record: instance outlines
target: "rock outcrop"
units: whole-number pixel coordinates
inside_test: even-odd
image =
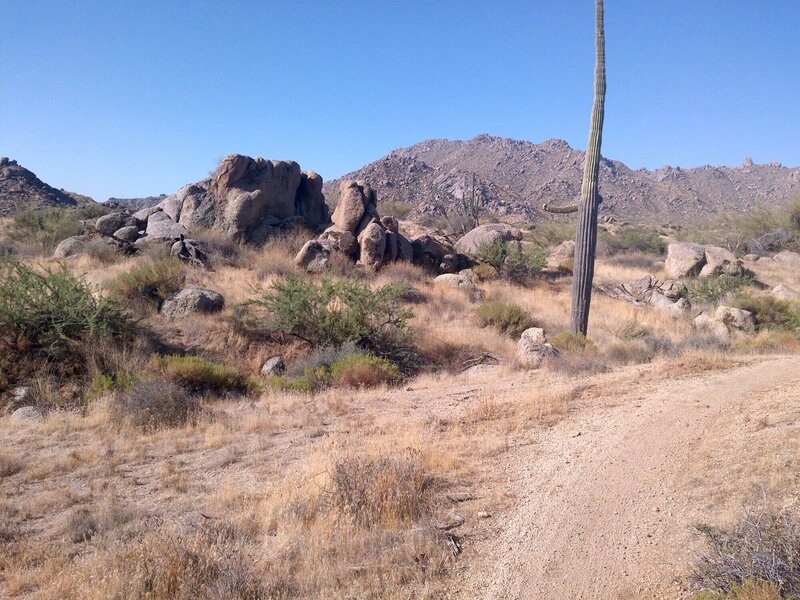
[[[385,264],[395,261],[409,261],[440,272],[454,273],[473,264],[469,258],[450,249],[430,235],[424,235],[412,241],[405,237],[400,231],[397,219],[390,215],[380,216],[377,210],[377,195],[367,184],[351,181],[341,181],[339,193],[339,202],[332,216],[333,224],[323,231],[319,237],[306,243],[295,258],[295,263],[310,272],[319,272],[325,269],[332,253],[337,252],[356,261],[360,266],[375,271]]]
[[[327,223],[329,218],[328,209],[322,191],[322,178],[314,172],[303,172],[295,161],[278,161],[233,154],[224,158],[211,176],[204,180],[185,186],[158,204],[172,221],[190,230],[199,227],[214,227],[222,230],[232,238],[253,243],[261,243],[271,234],[285,227],[300,225],[315,229]]]

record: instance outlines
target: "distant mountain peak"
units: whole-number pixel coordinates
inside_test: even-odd
[[[398,148],[376,161],[342,177],[365,181],[375,188],[381,200],[408,203],[416,216],[444,214],[456,199],[462,198],[475,173],[479,193],[487,210],[510,220],[529,221],[554,218],[542,213],[540,207],[545,203],[556,205],[572,204],[579,198],[582,174],[583,152],[572,148],[564,139],[552,138],[538,144],[482,133],[468,140],[428,139],[406,148]],[[764,203],[781,204],[800,193],[800,169],[790,169],[776,163],[760,165],[748,160],[736,167],[714,167],[684,168],[666,165],[653,170],[630,168],[622,162],[603,157],[600,171],[600,187],[604,200],[600,213],[631,221],[687,222],[721,210],[745,211]],[[339,179],[325,184],[326,193],[335,194]]]

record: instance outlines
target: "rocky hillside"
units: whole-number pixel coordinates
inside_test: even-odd
[[[476,174],[476,190],[488,211],[509,219],[534,220],[542,217],[541,205],[547,203],[557,206],[575,203],[580,193],[583,153],[570,147],[565,141],[556,139],[537,144],[483,134],[467,141],[427,140],[408,148],[399,149],[357,171],[341,177],[364,181],[373,187],[382,201],[397,201],[411,203],[416,215],[438,215],[447,210],[460,198],[471,195],[472,173]],[[742,212],[764,203],[781,204],[800,193],[800,168],[788,168],[777,163],[755,164],[749,158],[739,167],[719,167],[709,166],[687,169],[666,166],[655,170],[633,169],[618,161],[602,159],[600,171],[600,190],[604,199],[600,215],[631,221],[683,222],[714,212],[729,210]],[[333,180],[325,185],[326,196],[334,200],[339,181]]]
[[[32,172],[19,165],[16,161],[2,156],[0,160],[0,216],[8,216],[20,211],[50,207],[75,207],[93,203],[92,199],[87,197],[54,188],[43,182]]]

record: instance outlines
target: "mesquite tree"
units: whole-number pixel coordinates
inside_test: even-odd
[[[586,152],[580,202],[578,208],[578,217],[573,275],[572,301],[570,331],[585,335],[587,334],[596,248],[598,211],[600,200],[598,189],[598,178],[602,131],[604,116],[604,103],[606,87],[605,66],[604,8],[603,0],[596,0],[596,63],[594,79],[594,100],[590,123],[590,131]]]

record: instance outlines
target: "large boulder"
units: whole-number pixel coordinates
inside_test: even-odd
[[[324,271],[327,267],[331,254],[331,242],[315,240],[310,240],[305,243],[296,256],[294,260],[296,265],[312,273],[316,273]]]
[[[84,246],[89,239],[85,236],[74,236],[65,239],[60,242],[54,250],[53,257],[57,259],[65,259],[80,254]]]
[[[734,330],[749,333],[754,332],[756,326],[754,317],[752,313],[746,310],[736,308],[727,306],[719,306],[716,311],[714,316],[714,320],[722,322],[727,326],[729,330]]]
[[[224,299],[222,295],[212,290],[201,288],[187,288],[170,296],[163,304],[160,311],[162,315],[172,318],[179,318],[187,316],[194,313],[212,313],[221,311],[224,306]]]
[[[695,276],[699,274],[706,262],[706,255],[704,246],[695,243],[682,242],[669,244],[665,266],[665,271],[670,278],[680,278],[690,276]]]
[[[573,267],[575,248],[575,241],[568,240],[561,243],[552,250],[549,255],[546,263],[546,267],[551,270],[564,270],[571,271]]]
[[[123,227],[117,230],[112,234],[114,238],[121,240],[125,242],[133,243],[140,237],[139,232],[139,226],[134,225]]]
[[[372,222],[361,233],[358,237],[358,241],[360,249],[360,254],[359,259],[360,263],[369,269],[376,269],[380,267],[383,262],[386,248],[387,239],[386,232],[378,222]]]
[[[486,244],[493,244],[498,242],[521,241],[523,236],[520,230],[509,225],[500,223],[492,223],[479,226],[471,230],[455,243],[455,249],[459,252],[475,258],[481,245]]]
[[[702,268],[699,274],[700,277],[712,277],[721,275],[725,273],[732,275],[740,275],[743,270],[741,261],[730,251],[722,247],[710,246],[705,246],[705,264]]]
[[[518,343],[517,350],[515,357],[515,362],[520,366],[527,369],[538,369],[541,365],[544,359],[551,356],[555,356],[559,353],[552,345],[548,343],[542,328],[529,328],[523,332]]]
[[[782,251],[773,257],[775,261],[781,264],[797,268],[800,268],[800,254],[796,252],[788,251]]]
[[[364,189],[354,181],[346,180],[341,182],[339,192],[339,200],[331,218],[334,225],[338,230],[343,231],[354,232],[364,216],[366,208],[367,200],[364,194]]]
[[[142,224],[132,217],[123,213],[118,212],[105,215],[98,218],[95,223],[95,229],[100,233],[107,236],[111,236],[118,230],[127,226],[135,226],[137,227]]]
[[[730,337],[730,333],[725,323],[705,313],[701,313],[693,320],[694,327],[699,330],[707,331],[720,338],[726,338]]]
[[[184,225],[177,223],[164,212],[157,212],[150,216],[147,223],[146,236],[148,242],[155,241],[174,240],[182,235],[188,235],[188,230]]]

